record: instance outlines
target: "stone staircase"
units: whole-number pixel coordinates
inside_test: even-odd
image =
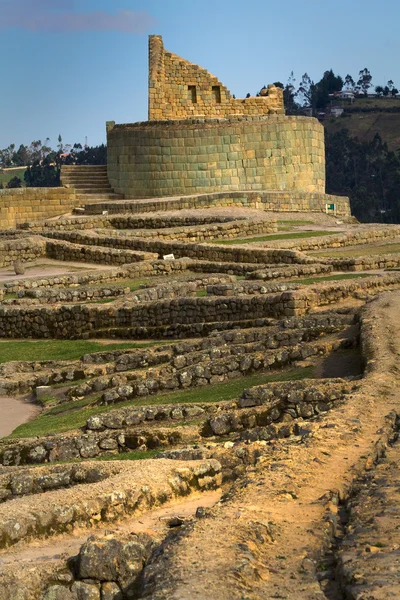
[[[122,199],[125,197],[121,194],[114,193],[109,182],[107,172],[107,166],[63,165],[61,169],[61,184],[66,187],[74,188],[77,199],[88,200],[90,203],[96,200],[105,200]]]

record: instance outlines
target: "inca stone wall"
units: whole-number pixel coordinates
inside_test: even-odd
[[[108,124],[108,176],[114,191],[136,198],[144,198],[224,191],[255,190],[268,190],[325,193],[325,155],[323,126],[315,119],[304,117],[271,116],[248,119],[174,121],[167,123],[154,122],[120,125]]]
[[[274,114],[284,114],[283,95],[283,90],[272,85],[262,91],[261,97],[252,97],[244,99],[235,99],[227,88],[214,76],[204,69],[170,52],[165,51],[161,36],[151,35],[149,39],[149,120],[164,120],[183,119],[197,117],[212,118],[249,115],[250,116]]]
[[[81,203],[76,200],[74,190],[58,187],[60,188],[30,188],[10,189],[0,190],[0,221],[2,229],[11,229],[27,221],[39,220],[56,216],[61,214],[70,212],[71,209]]]

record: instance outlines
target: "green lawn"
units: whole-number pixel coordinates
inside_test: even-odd
[[[92,405],[97,403],[100,394],[55,407],[43,413],[37,418],[16,428],[10,437],[17,438],[32,437],[46,435],[50,433],[59,433],[83,427],[90,416],[129,406],[142,406],[172,404],[182,404],[216,402],[228,401],[238,398],[245,389],[270,382],[299,380],[313,377],[313,366],[281,371],[273,373],[260,373],[228,381],[217,385],[200,387],[161,394],[144,398],[139,398],[109,406]]]
[[[19,177],[22,181],[24,184],[24,175],[26,168],[24,167],[20,169],[11,170],[7,170],[2,173],[0,171],[0,183],[2,183],[6,188],[6,186],[11,179],[15,177]]]
[[[160,452],[160,450],[148,450],[146,451],[136,451],[126,452],[115,454],[111,454],[100,456],[94,459],[98,461],[108,461],[131,460],[139,460],[150,459],[156,457]]]
[[[141,343],[133,342],[119,342],[107,344],[95,341],[85,340],[60,340],[26,341],[7,341],[0,341],[0,363],[5,363],[11,361],[34,361],[57,360],[73,360],[78,359],[85,354],[89,354],[97,352],[119,350],[135,348],[143,348],[160,345],[160,342],[145,342]]]
[[[318,252],[313,252],[311,256],[317,256],[337,258],[355,258],[368,255],[375,255],[396,254],[400,252],[400,243],[392,243],[394,244],[376,245],[378,246],[370,245],[355,247],[346,247]]]
[[[346,274],[342,274],[311,278],[299,279],[288,281],[287,283],[310,285],[321,282],[334,281],[344,280],[349,279],[360,278],[371,277],[371,274],[350,273]]]
[[[247,238],[241,238],[225,240],[214,240],[207,243],[227,245],[244,244],[259,242],[266,242],[280,240],[289,240],[304,239],[339,234],[343,232],[337,231],[307,231],[303,232],[295,232],[284,234],[276,234]]]

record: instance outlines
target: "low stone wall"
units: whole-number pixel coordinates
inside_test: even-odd
[[[335,204],[337,216],[350,217],[351,213],[349,199],[341,196],[336,196],[320,193],[265,191],[254,192],[250,191],[243,191],[239,192],[223,192],[208,194],[200,194],[169,198],[157,198],[146,200],[103,202],[85,205],[85,214],[92,215],[107,211],[111,214],[129,212],[136,213],[217,207],[248,207],[273,212],[321,212],[326,213],[326,204]]]
[[[296,251],[264,248],[250,248],[243,245],[232,245],[226,246],[194,243],[174,242],[168,242],[160,240],[149,240],[141,238],[121,237],[115,237],[96,234],[90,232],[86,233],[80,232],[48,232],[46,236],[54,239],[63,240],[79,244],[129,249],[140,251],[156,253],[161,256],[172,254],[178,258],[186,257],[198,260],[208,260],[218,262],[224,262],[229,261],[243,263],[256,263],[267,264],[272,263],[305,264],[315,262],[304,254]]]
[[[118,265],[148,260],[154,260],[158,258],[157,254],[149,252],[144,252],[132,250],[125,250],[116,248],[85,246],[64,241],[52,240],[46,240],[46,255],[51,258],[64,261],[79,261],[92,263],[109,264],[116,264]]]
[[[295,279],[301,277],[306,277],[331,273],[334,269],[335,264],[323,264],[317,263],[312,265],[283,265],[278,268],[278,266],[272,268],[251,270],[247,276],[248,279],[257,280],[262,280],[267,281],[277,279]]]
[[[236,296],[239,294],[253,295],[273,293],[281,292],[289,290],[296,290],[301,288],[302,286],[298,284],[284,283],[267,283],[252,281],[239,281],[241,282],[229,283],[222,283],[210,284],[206,286],[206,291],[208,296]]]
[[[269,317],[278,318],[289,316],[302,315],[314,308],[352,297],[360,293],[364,295],[400,286],[400,272],[386,275],[345,282],[334,282],[307,289],[252,296],[182,298],[120,307],[95,305],[87,305],[43,307],[30,307],[25,309],[0,307],[0,337],[17,338],[75,338],[85,335],[93,335],[97,330],[107,337],[113,328],[120,328],[127,331],[131,328],[168,326],[172,324],[189,325],[195,323],[201,324],[213,322],[236,321]]]
[[[57,187],[59,188],[30,188],[8,189],[0,190],[0,221],[3,229],[11,229],[28,221],[33,221],[61,215],[70,212],[71,209],[82,204],[82,200],[77,200],[74,190],[70,188]]]
[[[313,381],[309,381],[278,383],[255,387],[245,391],[239,401],[239,405],[243,410],[226,412],[221,415],[210,416],[206,424],[205,434],[209,429],[209,435],[223,436],[235,432],[245,431],[245,439],[261,439],[268,440],[277,437],[288,437],[292,431],[289,421],[303,418],[309,419],[329,410],[343,400],[347,394],[357,390],[356,384],[342,380],[329,380],[322,382]],[[284,418],[287,422],[288,435],[284,436],[282,430],[277,431],[275,424],[281,422]],[[251,430],[261,428],[255,434]],[[251,410],[247,407],[256,407]]]
[[[86,424],[86,431],[99,431],[125,429],[147,422],[153,423],[163,421],[178,421],[182,423],[191,419],[199,417],[204,417],[222,410],[233,409],[234,403],[225,403],[178,405],[173,405],[153,406],[140,408],[134,407],[119,409],[95,416],[89,418]]]
[[[127,482],[119,479],[117,474],[101,487],[93,490],[90,495],[76,495],[76,490],[65,490],[63,499],[52,504],[50,500],[41,508],[27,514],[26,507],[16,505],[11,517],[4,509],[5,505],[0,508],[0,547],[4,548],[14,545],[20,540],[26,541],[77,529],[81,527],[93,527],[99,520],[110,523],[135,512],[142,512],[167,501],[194,491],[219,488],[222,479],[220,462],[211,460],[194,463],[176,463],[172,469],[160,459],[159,470],[164,465],[163,474],[160,478],[162,485],[149,481],[147,485],[135,485],[135,477],[133,473],[128,487]]]
[[[303,360],[311,356],[322,355],[356,343],[356,338],[346,338],[337,342],[327,340],[303,342],[304,331],[297,335],[299,342],[289,346],[289,340],[296,335],[282,335],[283,339],[277,342],[276,338],[266,343],[255,343],[247,345],[213,348],[207,351],[177,356],[166,365],[146,371],[131,371],[94,378],[88,383],[70,389],[70,397],[78,398],[104,390],[98,403],[109,405],[131,399],[149,396],[162,392],[222,383],[232,378],[259,372],[265,372],[286,367],[299,360]],[[308,339],[313,339],[319,335],[315,332],[314,336],[310,335]]]
[[[230,222],[234,219],[229,216],[215,215],[186,215],[182,216],[176,215],[151,216],[141,215],[136,216],[128,213],[107,216],[105,215],[62,218],[28,223],[21,227],[36,231],[49,230],[60,230],[64,231],[85,230],[89,230],[97,228],[136,229],[160,229],[165,228],[195,226],[199,225],[217,223],[226,223]]]
[[[163,240],[186,241],[198,243],[209,241],[232,239],[254,235],[266,234],[278,232],[276,219],[272,221],[262,220],[251,220],[243,219],[222,224],[209,224],[186,227],[165,228],[157,231],[151,230],[137,230],[137,236],[144,238],[155,238]]]
[[[209,422],[220,422],[221,413],[223,421],[232,423],[232,415],[228,412],[240,408],[246,408],[267,405],[272,412],[272,420],[280,420],[286,412],[295,418],[300,417],[307,418],[315,414],[315,408],[320,403],[330,405],[356,389],[358,384],[340,379],[306,380],[291,382],[276,382],[250,388],[244,391],[240,399],[234,401],[208,404],[172,405],[141,407],[129,407],[115,410],[88,418],[86,425],[86,430],[93,431],[117,430],[124,429],[147,422],[174,421],[182,421],[198,417],[209,418]],[[212,431],[217,435],[222,435],[211,427]],[[304,405],[308,407],[307,411]]]
[[[396,238],[400,238],[400,225],[385,225],[378,228],[376,225],[370,225],[362,226],[358,225],[356,231],[350,231],[342,234],[317,237],[310,237],[309,239],[295,240],[286,240],[272,241],[270,246],[289,249],[295,249],[303,252],[328,248],[335,248],[373,243],[392,239]]]
[[[326,259],[326,262],[336,270],[351,271],[357,271],[381,269],[388,269],[400,267],[400,253],[396,254],[374,255],[368,255],[355,258],[332,258]]]
[[[14,261],[19,260],[28,262],[46,256],[46,243],[44,239],[36,236],[5,240],[0,240],[0,267],[6,267],[13,264]]]
[[[113,286],[107,286],[103,287],[59,288],[54,287],[49,289],[45,288],[36,288],[18,291],[18,297],[22,299],[36,299],[42,303],[77,302],[94,301],[100,299],[115,298],[125,295],[130,292],[130,288]]]
[[[183,259],[171,261],[157,260],[153,261],[144,261],[136,263],[130,263],[122,267],[113,269],[90,271],[84,271],[75,274],[38,276],[27,279],[17,279],[3,284],[4,290],[8,293],[18,293],[19,290],[27,290],[40,288],[57,287],[75,287],[79,285],[88,285],[96,283],[104,283],[117,282],[122,279],[131,279],[145,277],[153,277],[163,275],[179,274],[189,269],[191,265],[196,263],[187,259]]]
[[[32,468],[21,469],[16,472],[12,469],[7,473],[0,475],[0,503],[11,499],[33,494],[37,494],[52,490],[63,488],[68,488],[75,485],[94,483],[104,480],[114,473],[121,472],[121,467],[113,465],[104,467],[101,463],[88,465],[83,463],[78,465],[70,464]]]

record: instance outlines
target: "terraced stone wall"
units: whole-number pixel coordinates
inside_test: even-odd
[[[272,241],[270,246],[289,249],[296,249],[300,251],[309,251],[329,248],[333,248],[369,244],[382,241],[394,239],[400,237],[400,226],[396,225],[383,226],[379,228],[375,226],[361,226],[355,231],[349,231],[345,233],[301,240],[286,240]]]
[[[79,205],[83,202],[76,199],[75,192],[71,189],[60,187],[58,188],[28,188],[8,189],[0,190],[0,220],[2,229],[12,229],[21,224],[30,221],[44,219],[70,212],[72,208]]]
[[[337,196],[314,192],[310,193],[293,191],[262,191],[258,192],[245,190],[240,192],[201,193],[179,197],[145,200],[108,201],[85,205],[85,215],[101,215],[103,211],[107,211],[110,215],[123,212],[136,213],[151,213],[157,211],[169,211],[185,209],[200,209],[216,207],[237,207],[241,208],[246,207],[267,211],[284,212],[326,212],[326,204],[335,204],[336,216],[351,217],[350,203],[347,197]]]
[[[313,263],[312,259],[297,251],[291,250],[269,249],[244,247],[244,245],[233,245],[229,246],[157,240],[152,240],[143,238],[125,237],[78,232],[47,232],[46,237],[65,240],[77,244],[92,246],[100,246],[129,249],[145,252],[156,253],[161,256],[173,253],[175,257],[180,258],[186,257],[201,260],[208,260],[218,262],[230,261],[240,263],[259,263],[263,264],[274,263],[301,264]]]
[[[0,338],[74,338],[99,333],[108,338],[112,329],[119,328],[126,332],[131,328],[141,327],[150,328],[174,325],[183,326],[187,325],[220,322],[231,322],[269,317],[276,318],[289,316],[303,315],[313,308],[337,302],[345,298],[374,293],[400,286],[400,273],[324,285],[316,288],[250,296],[183,298],[138,304],[128,307],[78,305],[74,306],[13,308],[0,307]]]
[[[273,116],[255,117],[250,119],[198,120],[109,125],[107,132],[109,181],[115,191],[134,198],[147,198],[212,192],[246,190],[277,190],[289,192],[325,193],[325,154],[323,126],[315,119],[304,117]]]
[[[38,258],[46,256],[46,243],[44,239],[34,236],[27,238],[23,237],[19,239],[0,240],[0,267],[5,267],[11,265],[15,260],[32,261]]]
[[[46,245],[46,255],[54,259],[66,261],[79,261],[104,264],[121,264],[137,262],[147,260],[154,260],[158,258],[157,254],[149,252],[145,252],[130,250],[124,250],[116,248],[105,248],[79,245],[65,241],[47,240]]]

